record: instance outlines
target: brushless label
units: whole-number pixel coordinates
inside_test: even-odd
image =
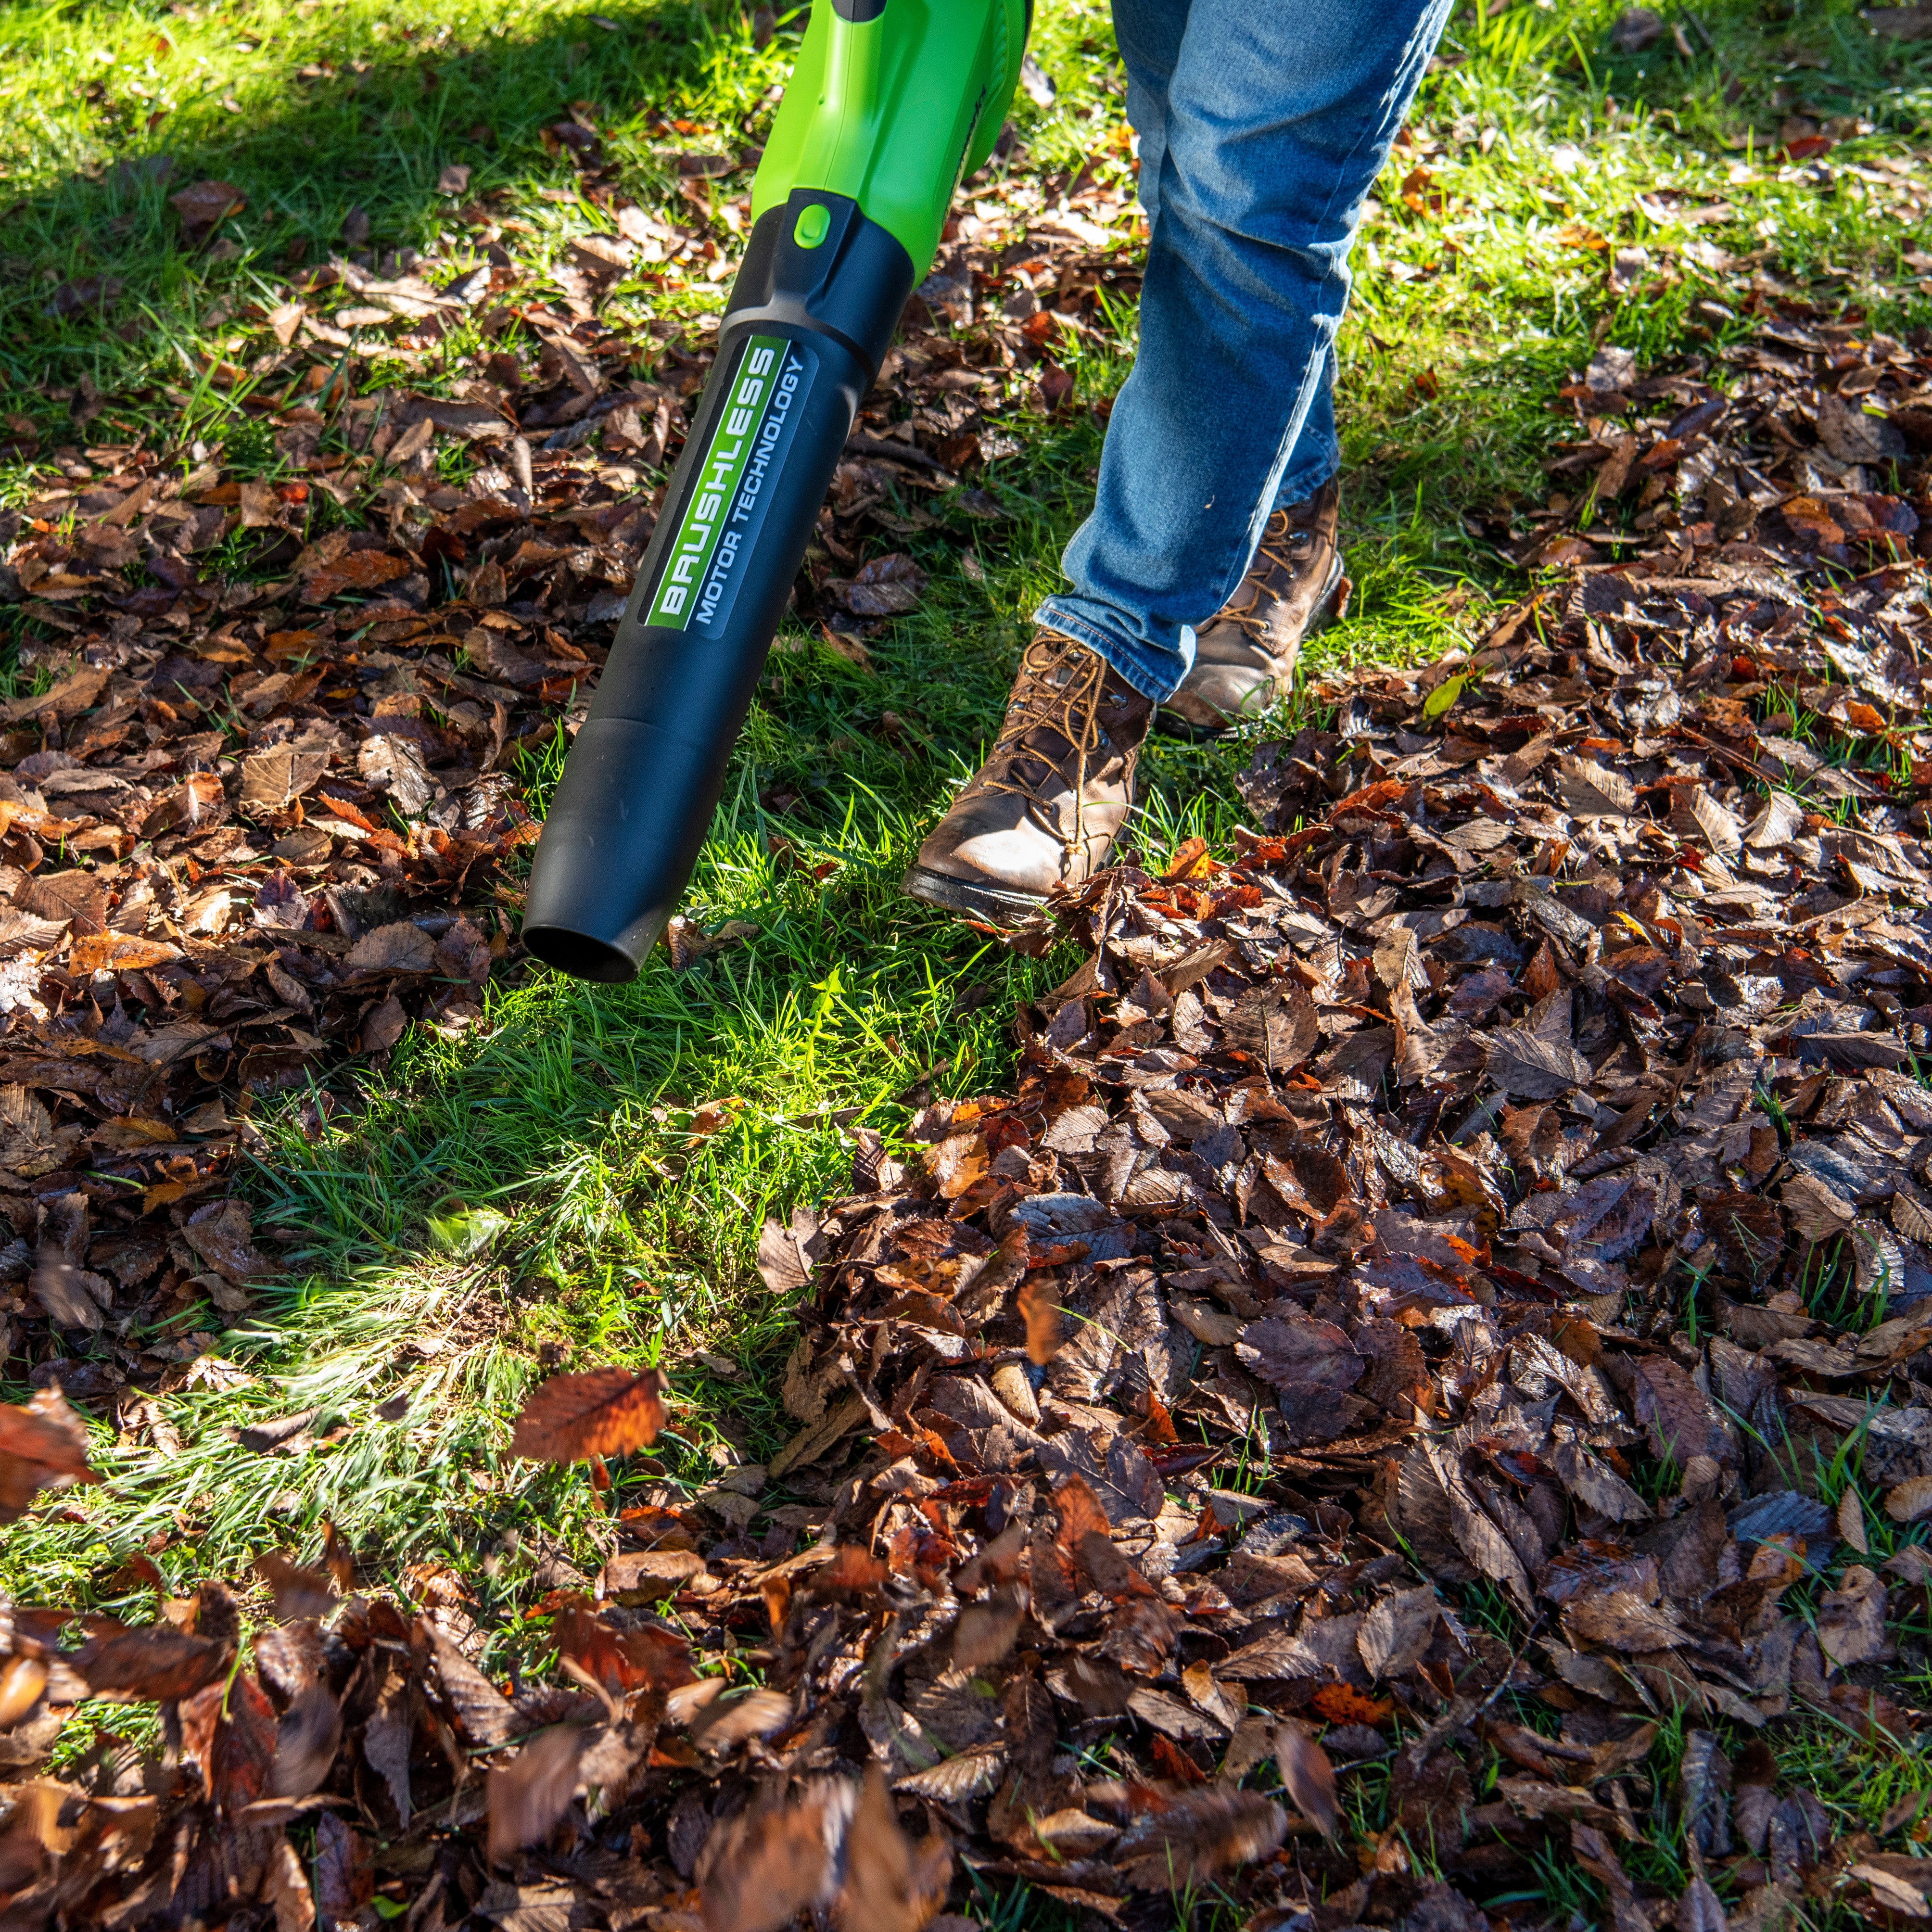
[[[651,625],[675,630],[714,630],[728,618],[792,434],[811,372],[808,354],[789,338],[754,335],[746,343],[727,400],[710,437],[677,535],[668,553],[647,620]]]

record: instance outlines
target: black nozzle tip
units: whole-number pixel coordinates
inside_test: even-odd
[[[614,984],[626,982],[637,976],[641,962],[618,947],[584,933],[556,925],[525,925],[522,937],[529,951],[543,962],[574,977],[595,982]]]

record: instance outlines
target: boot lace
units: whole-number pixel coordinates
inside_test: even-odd
[[[1049,730],[1066,742],[1074,762],[1070,778],[1074,798],[1073,850],[1084,850],[1084,812],[1088,776],[1094,752],[1108,742],[1099,715],[1109,668],[1091,649],[1062,634],[1042,630],[1027,649],[1010,707],[987,764],[988,788],[1020,797],[1044,820],[1058,826],[1058,815],[1040,788],[1061,776],[1053,758],[1025,742],[1035,731]]]
[[[1234,597],[1217,613],[1214,621],[1232,622],[1257,644],[1268,649],[1273,644],[1269,621],[1264,613],[1268,578],[1277,573],[1291,578],[1306,560],[1293,552],[1306,552],[1312,539],[1312,532],[1290,527],[1286,511],[1277,510],[1271,514],[1256,556]]]

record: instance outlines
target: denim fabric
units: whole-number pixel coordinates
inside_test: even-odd
[[[1139,354],[1109,419],[1094,512],[1069,544],[1063,562],[1072,588],[1042,602],[1036,620],[1088,643],[1145,696],[1171,696],[1192,664],[1195,634],[1239,586],[1275,504],[1300,500],[1330,478],[1339,464],[1332,402],[1334,337],[1350,289],[1348,259],[1364,200],[1444,27],[1452,0],[1315,0],[1292,6],[1256,0],[1113,0],[1117,39],[1129,74],[1128,113],[1140,136],[1139,190],[1150,230],[1141,305]]]

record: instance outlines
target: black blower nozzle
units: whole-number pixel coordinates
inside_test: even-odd
[[[735,743],[844,443],[914,284],[914,265],[903,244],[846,198],[801,188],[758,220],[720,328],[716,362],[589,714],[571,751],[534,858],[523,937],[537,958],[579,978],[613,983],[634,977],[674,912],[710,826]]]

